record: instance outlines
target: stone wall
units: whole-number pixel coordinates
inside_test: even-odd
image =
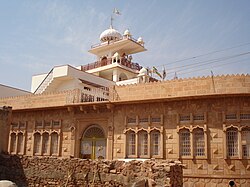
[[[0,180],[5,179],[10,180],[18,184],[18,186],[89,186],[120,186],[118,187],[127,186],[133,186],[136,182],[138,186],[156,186],[160,187],[167,186],[171,186],[178,187],[183,185],[182,172],[182,167],[179,161],[174,162],[172,161],[158,161],[150,160],[142,162],[140,161],[132,161],[128,162],[120,161],[97,161],[78,159],[65,159],[46,157],[41,158],[35,157],[23,157],[0,155]]]
[[[24,109],[31,109],[45,107],[54,107],[63,106],[68,103],[80,102],[79,101],[79,89],[75,89],[75,90],[57,92],[38,94],[34,95],[32,94],[20,96],[4,98],[0,98],[0,105],[5,105],[12,106],[13,110]]]
[[[131,85],[121,86],[115,86],[113,96],[113,101],[126,101],[139,100],[160,99],[165,98],[163,99],[183,97],[198,96],[210,95],[227,94],[235,94],[250,93],[250,75],[225,75],[227,76],[221,75],[223,76],[207,77],[202,77],[183,79],[171,80],[160,82],[153,82],[142,84]]]
[[[194,78],[163,81],[137,84],[135,85],[115,86],[112,88],[110,88],[110,101],[134,101],[138,100],[161,99],[177,98],[181,97],[204,96],[208,95],[231,94],[243,94],[250,93],[250,75],[222,75],[222,76]],[[66,104],[80,103],[80,90],[78,89],[73,90],[57,92],[46,93],[34,95],[33,94],[21,96],[5,98],[0,98],[0,105],[5,105],[12,106],[13,110],[22,109],[26,109],[48,107],[58,107],[68,105]]]
[[[11,115],[11,107],[7,107],[3,106],[5,107],[0,107],[0,153],[2,152],[6,152],[8,147],[8,140],[9,126]]]

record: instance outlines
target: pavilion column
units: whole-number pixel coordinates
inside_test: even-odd
[[[118,71],[119,70],[115,69],[113,71],[113,80],[114,82],[118,82],[119,80],[119,76]]]

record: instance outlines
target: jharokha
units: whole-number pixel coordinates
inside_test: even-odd
[[[32,76],[31,93],[23,93],[16,96],[0,98],[1,111],[0,136],[0,150],[13,154],[34,157],[48,157],[119,160],[143,160],[152,159],[156,161],[173,160],[179,160],[183,165],[183,186],[226,186],[230,183],[239,186],[245,187],[250,186],[250,75],[227,75],[181,79],[176,79],[164,81],[153,78],[147,69],[133,61],[132,55],[138,53],[146,51],[142,37],[134,39],[128,29],[121,34],[111,26],[100,34],[100,44],[94,45],[88,51],[97,57],[96,62],[76,67],[68,65],[55,66],[48,73]]]

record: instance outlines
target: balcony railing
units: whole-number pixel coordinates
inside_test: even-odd
[[[111,44],[118,41],[125,40],[130,40],[140,45],[141,45],[143,44],[138,43],[136,39],[130,36],[131,37],[123,37],[123,38],[111,41],[100,43],[95,44],[91,46],[92,49],[97,47],[104,46]]]
[[[101,67],[112,64],[112,59],[110,58],[106,59],[102,59],[101,61],[99,61],[92,63],[82,66],[81,70],[83,71],[87,71],[93,69]],[[138,64],[139,63],[134,63],[130,61],[126,58],[122,56],[120,60],[119,58],[117,63],[121,65],[125,66],[134,70],[138,70],[138,71],[143,67]],[[116,63],[115,61],[114,63]]]
[[[110,98],[109,92],[109,88],[107,87],[103,87],[99,88],[94,88],[84,89],[78,90],[78,89],[73,92],[68,93],[67,97],[66,98],[66,103],[70,104],[71,103],[76,103],[91,102],[95,102],[108,101]]]

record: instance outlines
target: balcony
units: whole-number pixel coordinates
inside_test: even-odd
[[[91,49],[96,48],[102,46],[108,45],[118,41],[127,40],[129,40],[135,43],[143,46],[143,45],[138,43],[136,39],[132,37],[124,37],[121,39],[115,40],[107,42],[99,43],[95,44],[91,46]]]
[[[91,53],[98,56],[102,56],[106,54],[105,50],[106,51],[112,51],[117,52],[121,49],[120,53],[122,53],[124,52],[129,55],[141,52],[146,51],[145,46],[144,48],[144,43],[140,42],[139,42],[135,39],[131,37],[124,37],[121,39],[115,40],[99,43],[91,46],[91,49],[88,51]],[[122,50],[121,48],[122,45]]]
[[[112,63],[112,58],[104,58],[100,61],[99,61],[89,64],[85,65],[84,64],[81,68],[82,71],[86,71],[101,67],[112,64]],[[117,63],[119,64],[127,67],[131,69],[139,71],[139,70],[143,67],[138,64],[139,63],[134,63],[130,61],[125,57],[120,57],[122,58],[118,59]],[[113,63],[116,63],[114,59],[114,62]]]

